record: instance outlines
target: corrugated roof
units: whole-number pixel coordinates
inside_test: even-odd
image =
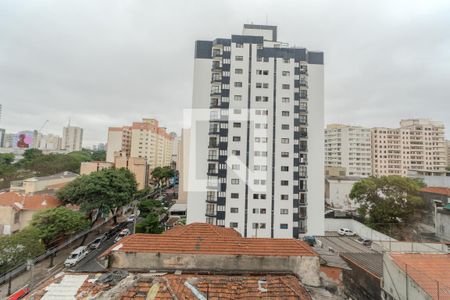
[[[310,246],[302,241],[291,239],[251,238],[243,238],[237,232],[232,229],[201,223],[195,223],[187,226],[179,226],[172,229],[163,234],[137,234],[131,235],[123,239],[119,243],[123,245],[117,251],[123,252],[142,253],[204,254],[219,255],[239,255],[262,256],[317,256]],[[117,244],[115,244],[102,255],[107,255]]]
[[[424,290],[433,297],[437,298],[437,282],[439,282],[440,291],[439,295],[439,299],[450,299],[450,254],[433,254],[407,253],[393,253],[389,254],[397,266],[405,272]]]
[[[383,274],[383,257],[381,253],[340,253],[340,255],[343,259],[349,263],[352,263],[358,266],[368,272],[379,278],[381,278]]]

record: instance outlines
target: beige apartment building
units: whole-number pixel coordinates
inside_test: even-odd
[[[166,128],[160,127],[158,121],[154,119],[143,119],[143,122],[133,122],[132,126],[116,127],[109,128],[108,135],[107,162],[113,162],[117,152],[121,151],[125,157],[145,158],[150,169],[152,169],[157,167],[170,166],[172,160],[174,137],[166,131]]]
[[[381,176],[394,175],[407,176],[409,170],[419,171],[431,174],[444,173],[447,165],[446,146],[444,135],[444,125],[442,122],[432,121],[428,119],[410,119],[400,121],[400,128],[388,128],[378,127],[372,129],[372,150],[373,176]]]
[[[338,124],[329,124],[325,130],[325,167],[341,167],[345,168],[347,175],[350,176],[367,177],[372,174],[371,151],[371,129],[358,126],[353,126]]]
[[[448,139],[446,142],[446,147],[447,163],[447,167],[450,168],[450,142]]]
[[[66,150],[68,152],[78,151],[82,150],[83,133],[83,129],[79,127],[69,126],[68,127],[64,127],[63,130],[63,134],[61,148],[62,150]]]

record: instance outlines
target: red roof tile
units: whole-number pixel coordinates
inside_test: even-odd
[[[196,223],[184,227],[184,229],[179,227],[173,229],[164,234],[136,234],[128,236],[120,241],[121,247],[114,251],[122,252],[145,253],[171,253],[175,254],[179,253],[200,254],[223,255],[276,256],[318,256],[305,242],[293,239],[250,238],[244,238],[234,233],[229,229],[207,224]],[[119,245],[115,244],[102,255],[106,255]]]
[[[448,196],[450,197],[450,188],[440,187],[425,187],[421,189],[421,192],[425,192],[430,193],[443,195]]]
[[[390,255],[395,263],[404,271],[420,286],[431,296],[437,299],[437,282],[439,282],[440,291],[439,295],[439,299],[450,299],[450,254],[429,254],[411,253],[407,254],[399,253],[390,254]]]
[[[52,195],[44,194],[27,195],[21,194],[14,192],[5,192],[0,194],[0,206],[10,206],[15,208],[18,210],[39,210],[49,208],[54,208],[62,205],[61,201]]]

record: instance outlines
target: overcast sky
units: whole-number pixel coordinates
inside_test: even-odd
[[[278,25],[278,39],[299,47],[325,51],[325,123],[337,122],[367,126],[398,126],[399,119],[421,117],[444,121],[450,129],[450,1],[278,1],[229,1],[197,0],[193,1],[105,0],[46,0],[38,1],[0,0],[0,102],[3,106],[3,114],[0,126],[10,132],[40,128],[46,119],[50,121],[42,132],[62,134],[62,128],[71,118],[71,124],[85,128],[85,146],[106,141],[108,127],[124,125],[145,117],[156,118],[171,131],[179,132],[182,125],[182,110],[191,106],[194,41],[240,34],[244,23]]]

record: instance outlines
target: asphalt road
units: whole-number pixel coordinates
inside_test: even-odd
[[[332,248],[335,252],[342,253],[348,252],[349,253],[372,253],[376,252],[369,247],[365,246],[361,244],[356,241],[357,237],[341,236],[317,236],[316,239],[321,241],[324,249]]]
[[[115,243],[114,240],[118,233],[112,236],[101,244],[99,248],[92,250],[87,254],[85,258],[84,258],[73,267],[66,269],[75,272],[100,272],[104,271],[103,266],[98,263],[96,259],[105,251]],[[128,228],[132,232],[133,223],[128,223],[128,225],[123,228]]]

